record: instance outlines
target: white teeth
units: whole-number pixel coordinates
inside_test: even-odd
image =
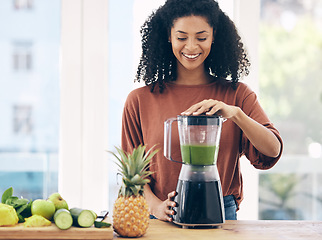
[[[190,59],[192,59],[197,57],[201,54],[199,54],[190,55],[182,53],[184,56]]]

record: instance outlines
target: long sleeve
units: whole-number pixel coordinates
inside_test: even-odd
[[[122,148],[126,151],[131,153],[133,149],[141,144],[143,145],[144,144],[141,127],[140,122],[140,118],[138,114],[139,112],[138,107],[135,103],[135,101],[134,96],[130,94],[128,97],[124,107],[122,119]]]
[[[280,145],[283,146],[282,140],[278,131],[269,120],[267,116],[257,100],[257,96],[254,92],[250,92],[244,99],[242,107],[244,112],[250,117],[274,133],[274,134],[282,144]],[[282,152],[282,148],[281,146],[280,154],[275,158],[269,157],[259,152],[249,141],[244,134],[242,134],[241,147],[242,152],[249,160],[254,167],[258,169],[268,169],[274,166],[279,159]]]

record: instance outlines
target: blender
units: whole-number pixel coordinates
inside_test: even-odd
[[[203,115],[195,116],[183,116],[179,115],[175,118],[169,118],[164,123],[164,156],[171,161],[182,163],[182,167],[180,172],[176,190],[177,194],[173,200],[178,204],[173,209],[176,213],[172,216],[174,223],[180,225],[185,228],[189,227],[204,226],[214,227],[219,226],[225,222],[224,208],[222,192],[218,170],[216,165],[219,148],[219,143],[223,119],[222,117],[216,115],[208,116]],[[177,120],[182,160],[181,162],[171,158],[171,135],[172,123]]]

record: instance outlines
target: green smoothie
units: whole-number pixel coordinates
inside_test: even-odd
[[[215,145],[210,146],[204,145],[181,145],[181,147],[182,161],[185,163],[195,165],[211,165],[215,163],[215,156],[217,148]]]

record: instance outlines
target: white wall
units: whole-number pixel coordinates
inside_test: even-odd
[[[259,74],[258,65],[259,61],[258,50],[259,28],[260,1],[256,0],[234,0],[234,20],[248,52],[251,64],[250,74],[243,81],[250,86],[254,91],[258,93],[258,86]],[[244,156],[240,161],[244,185],[244,199],[237,214],[239,220],[254,220],[258,219],[258,171],[249,162]]]
[[[108,164],[106,159],[107,139],[107,128],[108,124],[107,117],[108,108],[107,83],[107,50],[108,38],[107,33],[108,23],[107,19],[108,7],[106,0],[71,0],[62,2],[62,25],[61,60],[61,107],[59,181],[59,191],[69,203],[70,207],[83,207],[99,211],[108,207],[108,178],[107,174]]]

